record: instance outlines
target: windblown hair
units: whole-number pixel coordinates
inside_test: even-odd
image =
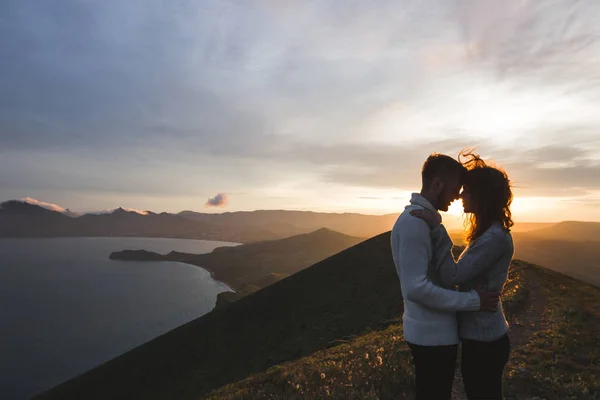
[[[510,208],[513,198],[510,180],[504,170],[488,164],[476,154],[469,150],[463,150],[459,155],[459,160],[466,169],[464,184],[470,192],[473,213],[467,214],[465,221],[467,233],[467,242],[471,242],[480,237],[493,223],[498,222],[502,224],[503,228],[509,231],[514,224]]]

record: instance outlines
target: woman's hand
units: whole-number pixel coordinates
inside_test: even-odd
[[[418,209],[410,211],[410,214],[415,217],[422,219],[428,224],[431,229],[433,229],[440,225],[442,221],[440,214],[427,209]]]

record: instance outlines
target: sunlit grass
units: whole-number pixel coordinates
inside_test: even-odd
[[[402,337],[401,325],[394,325],[382,331],[373,332],[352,341],[327,350],[321,351],[297,361],[276,366],[263,373],[249,378],[236,384],[226,386],[208,397],[213,400],[224,399],[319,399],[327,398],[338,399],[380,399],[385,398],[410,399],[412,370],[409,351]]]
[[[539,281],[548,299],[547,324],[533,335],[523,346],[513,350],[504,378],[505,399],[525,399],[537,397],[550,400],[600,399],[600,352],[598,336],[600,332],[600,290],[558,274],[522,263],[510,270],[509,277],[503,291],[503,307],[509,320],[515,314],[523,312],[528,296],[529,286],[522,268],[530,268]],[[379,331],[375,331],[328,349],[322,350],[304,358],[276,366],[264,372],[214,391],[208,398],[212,400],[297,399],[413,399],[412,370],[409,351],[402,336],[402,325],[397,323]]]
[[[507,369],[507,395],[511,398],[522,398],[522,396],[536,396],[550,400],[567,400],[600,399],[600,300],[600,289],[548,270],[536,268],[535,270],[548,302],[548,306],[543,329],[536,331],[526,345],[511,353],[511,361]]]
[[[329,349],[323,350],[301,359],[276,366],[264,372],[237,383],[226,386],[214,392],[208,398],[212,400],[273,399],[408,399],[413,399],[412,379],[413,375],[409,350],[403,338],[401,323],[396,323],[381,331],[375,331]],[[524,288],[523,277],[517,269],[511,269],[509,279],[505,287],[503,305],[508,314],[516,312],[522,304]]]

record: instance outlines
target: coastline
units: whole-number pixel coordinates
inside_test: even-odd
[[[213,280],[218,282],[224,285],[228,288],[230,293],[231,292],[236,293],[236,291],[232,286],[232,285],[222,280],[217,277],[215,272],[205,267],[198,265],[181,261],[179,261],[185,264],[187,264],[195,266],[195,267],[203,269],[208,272]],[[227,293],[227,291],[225,292],[220,292],[223,293]]]
[[[144,250],[123,250],[119,251],[114,251],[109,255],[109,259],[125,261],[129,261],[148,262],[152,261],[165,262],[176,262],[181,263],[199,268],[209,273],[211,279],[220,283],[227,287],[228,290],[220,293],[237,292],[236,285],[221,278],[217,271],[215,271],[205,266],[186,260],[186,257],[179,257],[176,255],[182,255],[187,256],[192,255],[202,255],[211,254],[212,252],[196,254],[177,252],[176,250],[166,254],[161,254],[156,252]],[[130,258],[112,257],[116,255],[130,252],[146,254],[151,254],[154,259],[141,259],[136,257]],[[239,245],[231,242],[226,242],[230,244]]]

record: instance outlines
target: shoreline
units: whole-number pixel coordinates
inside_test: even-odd
[[[154,261],[155,262],[176,262],[202,269],[208,273],[212,280],[223,284],[229,290],[219,293],[226,293],[228,292],[237,293],[236,285],[221,278],[216,271],[202,265],[180,259],[170,255],[171,253],[163,254],[151,251],[143,250],[122,250],[120,251],[114,251],[109,255],[109,259],[117,261],[125,261],[148,262]],[[158,257],[155,259],[131,259],[113,258],[112,255],[116,253],[129,252],[129,251],[150,253]],[[177,254],[196,255],[196,254],[176,252],[178,251],[171,251]],[[232,244],[234,247],[241,244],[230,242],[222,242],[225,243]],[[212,252],[200,253],[198,255],[212,254]],[[223,246],[219,246],[216,248],[225,247]]]
[[[167,259],[163,260],[158,260],[158,262],[176,262],[196,267],[204,270],[208,272],[211,278],[211,279],[224,285],[228,288],[230,292],[236,293],[236,291],[231,284],[226,282],[222,280],[217,277],[215,272],[206,267],[188,262],[183,261],[179,260],[174,260]],[[151,262],[146,260],[136,260],[139,262]],[[161,256],[166,257],[166,254]],[[208,254],[207,252],[202,254]],[[228,293],[226,292],[220,292],[223,293]]]
[[[219,279],[216,277],[216,273],[205,267],[199,265],[183,262],[182,263],[195,266],[195,267],[200,268],[208,272],[213,280],[223,284],[224,285],[228,288],[230,293],[231,292],[236,293],[236,290],[228,283],[224,281]],[[220,292],[223,293],[228,293],[226,292]]]

